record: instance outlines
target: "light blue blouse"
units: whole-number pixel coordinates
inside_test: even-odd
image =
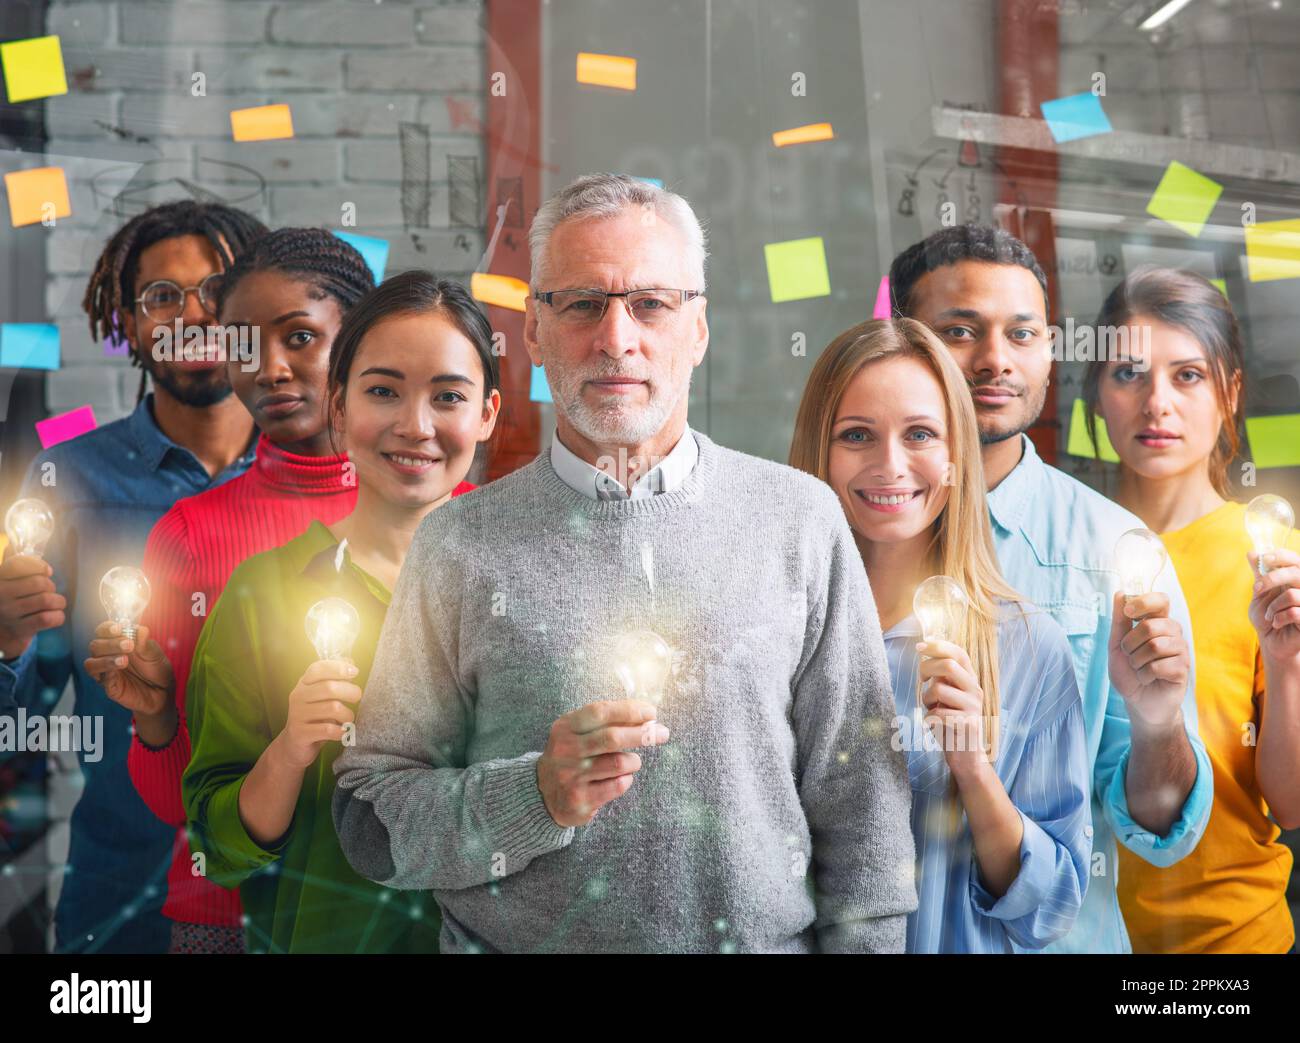
[[[918,910],[908,917],[907,952],[1010,953],[1016,948],[1039,949],[1071,930],[1087,887],[1091,849],[1090,768],[1087,755],[1081,703],[1070,648],[1064,632],[1048,615],[1031,606],[1005,605],[998,629],[1000,708],[1000,744],[995,769],[1023,822],[1019,873],[1004,896],[995,900],[982,885],[970,830],[941,748],[922,720],[916,697],[920,627],[913,615],[901,621],[884,635],[895,695],[894,746],[906,753],[913,797],[912,824],[917,856]]]

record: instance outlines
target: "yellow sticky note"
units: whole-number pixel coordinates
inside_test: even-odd
[[[1146,212],[1168,223],[1193,237],[1199,236],[1223,190],[1223,186],[1174,160],[1169,165],[1146,207]]]
[[[772,302],[777,303],[831,295],[831,289],[823,240],[820,236],[802,239],[765,244],[764,249]]]
[[[1226,287],[1226,281],[1221,278],[1210,278],[1208,281],[1218,289],[1225,299],[1228,298],[1228,293]]]
[[[237,142],[245,142],[289,138],[294,137],[290,106],[286,104],[276,104],[230,111],[230,116],[233,138]]]
[[[471,276],[471,295],[480,302],[521,312],[525,311],[525,302],[529,295],[529,288],[527,283],[519,279],[504,275],[474,272]]]
[[[9,102],[13,103],[65,94],[68,90],[59,37],[52,35],[0,44],[0,64],[3,68]]]
[[[792,145],[834,139],[834,133],[831,123],[819,123],[778,131],[773,134],[773,144],[778,147],[786,147]]]
[[[636,87],[637,60],[631,57],[580,52],[577,56],[577,67],[576,72],[577,82],[634,91]]]
[[[1247,436],[1253,461],[1258,468],[1266,468],[1300,466],[1300,413],[1260,417],[1248,417],[1245,422]]]
[[[1094,459],[1099,458],[1104,461],[1118,463],[1120,458],[1110,442],[1104,421],[1099,417],[1095,418],[1099,453],[1095,453],[1086,429],[1084,401],[1080,398],[1074,401],[1069,428],[1066,453],[1070,455]]]
[[[1244,228],[1248,279],[1252,282],[1300,278],[1300,220],[1288,220],[1258,223]]]
[[[64,171],[57,167],[45,167],[8,173],[3,176],[9,203],[11,222],[14,228],[39,223],[45,220],[68,217],[72,214],[68,187]]]

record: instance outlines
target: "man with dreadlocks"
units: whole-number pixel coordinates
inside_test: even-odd
[[[227,206],[183,200],[163,204],[134,217],[109,240],[93,271],[84,300],[92,337],[124,339],[143,377],[133,414],[39,453],[31,466],[21,495],[42,498],[55,513],[56,530],[43,559],[11,555],[0,568],[0,714],[49,714],[71,678],[75,693],[75,715],[103,719],[103,739],[98,751],[78,753],[84,789],[71,817],[70,848],[54,921],[58,951],[163,952],[168,948],[169,926],[160,911],[174,833],[152,813],[133,788],[125,763],[131,738],[131,714],[111,699],[84,666],[80,655],[102,615],[98,594],[100,578],[111,566],[139,563],[152,525],[180,498],[219,486],[245,471],[253,460],[253,420],[233,393],[223,365],[214,361],[164,361],[153,357],[154,331],[179,318],[188,326],[215,326],[215,297],[221,273],[266,230],[254,217]]]
[[[109,695],[134,712],[135,734],[128,757],[131,779],[150,809],[177,830],[164,914],[173,921],[171,952],[244,952],[239,894],[196,872],[187,841],[181,781],[192,752],[184,711],[191,661],[208,612],[216,603],[232,572],[245,558],[280,545],[304,532],[315,520],[328,525],[353,512],[357,485],[346,455],[332,447],[324,394],[331,347],[345,313],[375,286],[365,259],[342,239],[323,229],[287,228],[271,232],[238,257],[222,281],[217,313],[224,327],[256,336],[260,349],[255,372],[232,358],[226,366],[235,390],[261,430],[254,467],[229,485],[178,502],[156,525],[145,551],[144,567],[155,592],[135,639],[124,639],[115,623],[103,622],[89,648],[88,670],[102,678]]]

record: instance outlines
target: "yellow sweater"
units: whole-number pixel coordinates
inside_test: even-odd
[[[1289,849],[1277,841],[1280,831],[1270,818],[1256,779],[1255,760],[1265,683],[1257,635],[1247,616],[1254,579],[1244,554],[1252,547],[1243,525],[1244,505],[1229,502],[1184,528],[1161,535],[1188,602],[1193,628],[1199,730],[1214,770],[1214,800],[1209,824],[1198,846],[1180,862],[1162,870],[1120,848],[1118,895],[1135,952],[1217,952],[1284,953],[1294,944],[1294,926],[1284,897],[1293,859]]]

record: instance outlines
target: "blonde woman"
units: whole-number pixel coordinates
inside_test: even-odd
[[[908,952],[1002,952],[1041,948],[1070,930],[1087,884],[1090,850],[1089,771],[1080,701],[1066,635],[1047,614],[1021,602],[999,573],[990,533],[975,416],[963,378],[940,341],[919,321],[867,321],[844,332],[826,348],[812,371],[798,414],[789,462],[829,483],[839,495],[865,565],[884,634],[896,699],[895,745],[907,753],[913,800],[912,825],[917,851],[918,910],[908,917]],[[971,601],[961,641],[924,640],[911,603],[919,582],[936,573],[956,579]]]

